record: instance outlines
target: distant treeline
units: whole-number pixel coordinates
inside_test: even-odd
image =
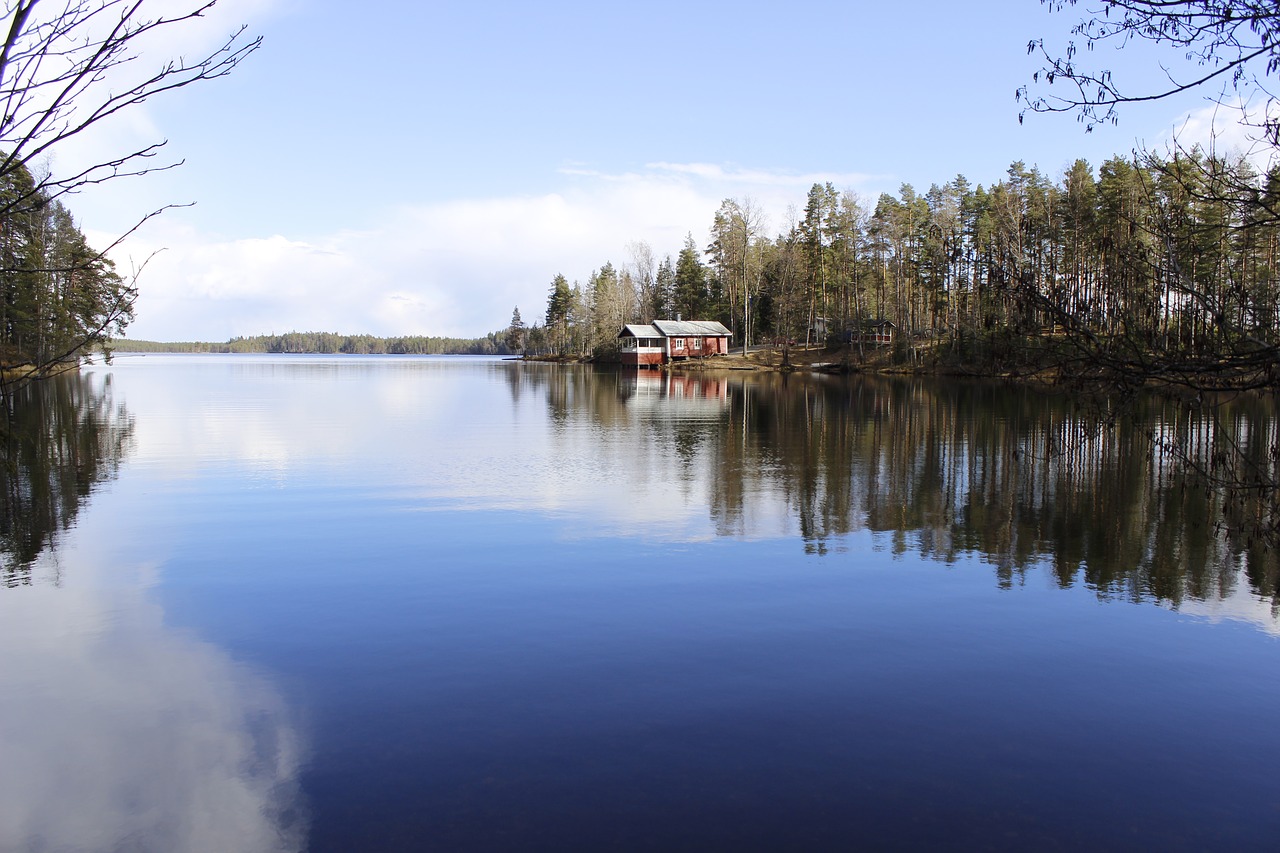
[[[324,332],[290,332],[285,334],[235,337],[226,342],[161,342],[130,340],[117,340],[112,349],[124,352],[213,353],[304,354],[371,354],[416,355],[461,354],[476,355],[501,355],[510,352],[500,333],[492,333],[476,339],[427,336],[407,336],[383,338],[367,335],[346,335]]]

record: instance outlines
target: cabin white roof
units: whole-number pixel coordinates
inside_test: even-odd
[[[658,338],[662,337],[662,333],[652,325],[626,324],[617,337]]]
[[[732,335],[731,331],[718,321],[689,321],[667,320],[654,320],[651,325],[665,337],[686,336],[717,336],[728,337]]]
[[[654,338],[667,337],[731,337],[731,331],[718,321],[696,321],[654,320],[651,325],[631,324],[624,325],[618,337]]]

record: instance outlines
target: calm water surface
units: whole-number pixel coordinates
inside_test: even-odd
[[[1275,558],[1224,525],[1233,510],[1151,451],[1150,431],[1205,442],[1206,426],[1151,405],[1113,431],[1094,431],[1095,413],[1046,395],[977,385],[713,375],[683,379],[476,359],[126,356],[16,400],[5,439],[0,640],[0,851],[1131,849],[1275,850],[1280,834],[1280,629]],[[1251,440],[1276,428],[1275,412],[1239,405],[1224,420]]]

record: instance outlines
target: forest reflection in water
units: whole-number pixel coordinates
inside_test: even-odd
[[[0,468],[0,643],[7,651],[0,663],[0,850],[296,851],[304,848],[307,819],[297,780],[306,749],[278,688],[254,669],[237,662],[216,645],[171,625],[153,593],[153,564],[115,561],[110,537],[130,538],[99,522],[73,536],[100,488],[117,477],[129,457],[136,426],[134,417],[115,395],[109,373],[62,374],[25,387],[9,399],[2,430],[3,464]]]
[[[1024,850],[1036,840],[1083,848],[1124,837],[1203,846],[1233,831],[1237,849],[1271,849],[1274,747],[1256,740],[1276,702],[1268,679],[1277,629],[1276,558],[1235,523],[1244,507],[1204,488],[1179,456],[1210,460],[1223,441],[1265,450],[1278,424],[1272,402],[1240,399],[1194,415],[1152,397],[1120,418],[1065,397],[983,383],[722,373],[671,375],[491,360],[145,357],[46,385],[13,405],[5,447],[0,643],[21,651],[0,661],[0,848],[276,850],[495,849],[514,838],[542,839],[549,850],[635,837],[634,849],[793,843],[801,826],[826,849],[960,838]],[[1263,629],[1168,617],[1149,603],[1187,613],[1232,616]],[[1199,722],[1229,715],[1236,725],[1200,733]]]
[[[1085,584],[1101,596],[1152,599],[1177,606],[1187,600],[1211,601],[1233,596],[1243,582],[1276,613],[1280,558],[1248,523],[1265,517],[1257,496],[1225,494],[1208,486],[1202,472],[1238,449],[1274,476],[1280,464],[1273,453],[1278,422],[1274,398],[1243,397],[1196,410],[1153,395],[1121,409],[1036,389],[973,381],[854,377],[849,379],[757,374],[509,370],[513,394],[524,384],[544,392],[553,418],[566,419],[574,409],[606,429],[628,430],[641,423],[664,456],[710,486],[710,519],[720,535],[750,535],[752,504],[766,495],[783,503],[809,554],[841,552],[844,537],[861,530],[889,535],[895,552],[948,563],[969,552],[993,563],[1000,586],[1019,584],[1031,567],[1048,566],[1062,587]]]
[[[98,485],[116,476],[133,434],[133,421],[125,406],[114,399],[111,382],[89,375],[69,374],[22,387],[3,403],[6,409],[0,431],[4,457],[0,466],[0,555],[3,586],[31,583],[34,563],[53,545],[58,534],[72,525],[83,503]]]
[[[1280,464],[1272,452],[1279,426],[1274,398],[1244,397],[1196,410],[1151,396],[1117,414],[1104,406],[1034,389],[978,382],[710,373],[678,374],[562,368],[496,362],[515,401],[526,390],[544,398],[551,425],[585,421],[653,454],[627,465],[656,477],[700,483],[716,535],[755,536],[763,508],[788,519],[809,554],[840,552],[848,535],[864,530],[889,535],[894,551],[946,563],[976,553],[995,566],[1000,585],[1017,584],[1030,567],[1049,566],[1062,587],[1083,583],[1104,595],[1169,602],[1220,599],[1235,594],[1240,583],[1277,609],[1280,556],[1249,527],[1265,512],[1250,495],[1228,494],[1209,488],[1199,472],[1237,450],[1276,477]],[[74,521],[83,501],[120,467],[134,434],[133,416],[113,394],[111,374],[62,377],[30,386],[9,401],[0,474],[0,576],[7,587],[31,582],[32,566]]]

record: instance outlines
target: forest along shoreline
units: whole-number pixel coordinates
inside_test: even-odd
[[[952,341],[916,342],[909,346],[867,346],[860,353],[856,345],[842,344],[837,345],[751,346],[745,355],[740,347],[732,348],[729,353],[692,357],[663,364],[658,369],[673,372],[731,371],[788,372],[812,372],[832,374],[864,374],[913,376],[960,377],[1022,383],[1044,387],[1063,386],[1065,390],[1082,391],[1084,382],[1065,367],[1068,355],[1060,350],[1055,358],[1045,346],[1028,347],[1024,357],[991,358],[981,362],[957,359],[953,351]],[[602,355],[526,354],[509,358],[520,361],[573,364],[619,364],[617,353]],[[1092,384],[1090,391],[1100,397],[1116,396],[1115,386]],[[1176,389],[1176,385],[1150,380],[1144,386],[1152,390]],[[1032,349],[1039,352],[1039,358],[1028,357]]]
[[[1103,365],[1097,372],[1075,366],[1087,363],[1088,350],[1076,352],[1072,336],[1047,334],[1009,350],[999,364],[988,359],[977,364],[955,357],[951,341],[905,340],[898,345],[857,350],[857,345],[765,347],[662,364],[661,369],[672,373],[733,371],[792,373],[796,372],[929,377],[1017,385],[1074,398],[1091,430],[1105,430],[1137,417],[1143,408],[1141,400],[1153,394],[1172,402],[1179,416],[1157,427],[1141,426],[1152,452],[1168,462],[1170,476],[1182,485],[1218,492],[1230,511],[1221,524],[1264,552],[1280,547],[1280,418],[1276,415],[1278,381],[1263,371],[1220,372],[1218,359],[1183,365],[1177,371],[1122,374]],[[573,356],[526,356],[526,360],[568,363],[608,363],[614,359]],[[1242,419],[1234,407],[1251,399],[1263,405],[1263,421]]]

